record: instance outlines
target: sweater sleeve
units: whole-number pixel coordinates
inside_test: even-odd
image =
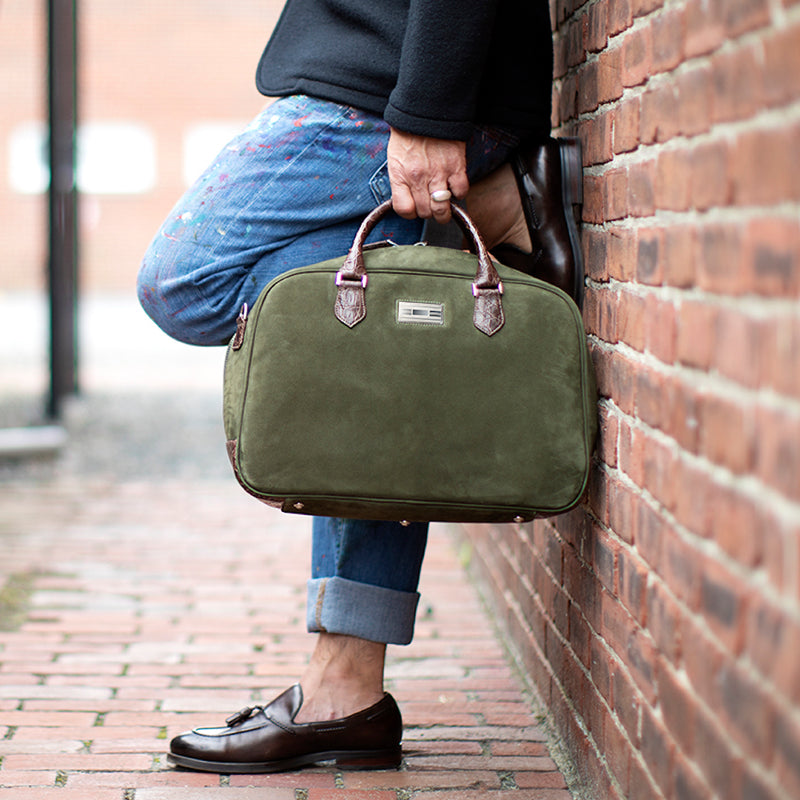
[[[470,134],[496,12],[497,0],[411,0],[396,85],[391,93],[384,115],[387,122],[394,127],[412,133],[439,138],[466,140]]]

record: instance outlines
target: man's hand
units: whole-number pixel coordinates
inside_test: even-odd
[[[387,150],[388,170],[392,193],[393,208],[401,216],[407,219],[432,217],[442,224],[448,222],[451,216],[449,200],[439,201],[432,200],[432,193],[448,189],[456,200],[466,196],[469,186],[466,171],[466,144],[461,141],[430,138],[404,132],[392,128]]]

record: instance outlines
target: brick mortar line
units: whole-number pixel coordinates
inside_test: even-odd
[[[666,73],[670,73],[684,65],[704,60],[708,61],[715,55],[720,53],[724,55],[735,51],[740,45],[763,44],[766,33],[783,31],[800,20],[800,7],[787,8],[777,0],[773,0],[769,5],[769,21],[761,26],[743,31],[735,37],[730,36],[727,29],[721,42],[711,51],[696,54],[684,59],[672,69],[649,75],[648,79]],[[588,63],[592,57],[598,58],[603,52],[619,49],[624,45],[626,38],[650,25],[651,20],[665,16],[672,11],[686,7],[686,0],[666,0],[661,6],[645,14],[632,18],[631,24],[622,30],[612,34],[606,33],[606,46],[598,51],[584,50],[586,59],[578,64],[567,68],[567,73],[578,70],[581,64]],[[572,22],[580,24],[590,8],[600,4],[601,0],[594,0],[582,6],[559,23],[553,33],[554,41],[568,39],[567,29]]]
[[[661,722],[665,722],[662,710],[662,701],[656,685],[656,704],[648,702],[632,674],[623,656],[615,651],[591,624],[585,615],[581,606],[555,577],[541,558],[537,558],[540,565],[573,605],[577,607],[586,626],[604,650],[622,664],[622,668],[640,704],[649,708]],[[757,671],[748,656],[735,656],[717,638],[702,616],[692,611],[669,591],[670,597],[683,609],[688,610],[688,615],[719,646],[732,656],[732,660],[747,676],[764,689],[778,707],[786,707],[788,700],[781,695],[773,684]],[[755,760],[745,754],[737,741],[728,735],[726,729],[720,727],[717,713],[709,706],[688,679],[688,673],[684,666],[675,664],[664,655],[664,660],[669,666],[675,678],[688,690],[694,702],[724,735],[723,737],[736,757],[740,757],[751,764]],[[608,704],[592,678],[591,673],[578,658],[569,641],[562,636],[536,595],[534,599],[552,632],[575,657],[575,662],[594,689],[597,698],[618,724],[620,730],[630,745],[631,753],[641,755],[641,751],[629,736],[627,730],[613,708]],[[647,638],[655,651],[661,653],[655,642],[649,629],[638,622],[615,592],[609,592],[621,604],[635,625]],[[781,789],[773,780],[774,776],[767,766],[756,760],[759,774],[769,777],[774,789]],[[664,724],[673,744],[694,768],[695,762],[682,750],[669,728]],[[652,568],[648,570],[648,581],[656,580],[668,589],[668,585]],[[642,757],[642,764],[655,785],[659,786]],[[596,576],[592,566],[576,553],[576,557]],[[564,698],[563,685],[552,673]],[[707,784],[704,773],[696,769],[703,780]],[[595,520],[604,530],[609,530],[592,515]],[[637,721],[637,726],[641,724],[641,716]]]
[[[690,386],[700,394],[708,392],[753,406],[757,405],[766,410],[781,413],[787,413],[793,416],[800,414],[800,400],[780,394],[771,388],[750,388],[742,385],[716,371],[711,372],[682,364],[667,364],[648,352],[642,352],[621,341],[613,343],[606,341],[591,333],[588,338],[593,345],[608,353],[619,353],[645,369],[656,372],[668,378],[677,378],[684,384]],[[778,495],[791,505],[800,506],[797,501]],[[731,472],[731,477],[739,477]]]
[[[573,655],[576,664],[595,691],[596,698],[615,721],[629,744],[631,752],[638,752],[638,748],[630,738],[614,709],[610,706],[592,678],[590,670],[586,668],[572,647],[570,641],[563,636],[542,603],[538,593],[534,593],[533,600],[538,610],[551,632],[565,649]],[[547,665],[551,678],[555,683],[563,700],[570,710],[572,717],[594,749],[599,761],[603,764],[609,777],[616,786],[621,789],[615,775],[611,771],[595,737],[588,729],[587,724],[583,717],[577,710],[553,666],[539,647],[534,637],[532,644],[540,660]],[[536,557],[543,570],[569,601],[578,608],[587,628],[606,651],[614,655],[615,659],[621,663],[622,669],[637,694],[649,706],[630,672],[627,663],[592,626],[584,614],[581,605],[574,600],[567,590],[564,584],[558,581],[542,558]],[[525,623],[526,619],[516,602],[513,607],[509,604],[521,623]],[[509,552],[501,543],[497,543],[498,549],[504,549],[506,556]],[[645,770],[652,779],[654,784],[658,785],[645,764]],[[514,559],[506,558],[512,565],[516,563]],[[590,567],[585,561],[578,556],[581,562]],[[562,545],[566,544],[559,535]],[[648,636],[649,632],[642,629]]]
[[[692,466],[699,468],[722,484],[736,490],[760,506],[768,506],[774,510],[778,518],[790,527],[796,523],[800,504],[786,498],[776,490],[764,484],[753,475],[736,475],[723,466],[716,464],[681,447],[674,438],[646,423],[637,417],[629,415],[606,398],[600,402],[619,419],[626,419],[631,429],[641,431],[683,457]],[[635,487],[638,493],[645,494],[653,499],[656,510],[661,506],[657,499],[645,488],[636,484],[630,476],[620,471],[630,483],[629,488]],[[599,461],[608,470],[620,469],[609,467],[605,462]],[[705,540],[699,534],[693,534]]]
[[[773,0],[769,4],[769,18],[767,22],[755,28],[749,28],[732,37],[726,27],[721,42],[710,52],[696,54],[681,62],[681,64],[710,58],[717,54],[728,54],[737,50],[740,45],[763,44],[765,34],[772,32],[780,32],[800,20],[800,8],[786,8],[777,0]],[[630,32],[640,30],[648,25],[650,21],[667,15],[670,11],[687,7],[685,0],[666,0],[662,6],[642,16],[634,18],[631,25],[619,32],[608,37],[607,49],[611,49],[612,43],[625,38]],[[570,18],[579,19],[579,15],[575,14]]]
[[[775,130],[775,122],[796,122],[800,114],[800,96],[786,99],[781,105],[760,105],[752,115],[737,119],[709,120],[709,129],[690,134],[680,133],[662,142],[639,142],[635,151],[627,151],[614,154],[615,158],[621,158],[632,155],[639,150],[662,150],[676,140],[705,142],[718,140],[718,133],[734,135],[764,125],[765,129]],[[648,78],[646,83],[633,86],[622,87],[622,95],[599,103],[596,109],[579,113],[577,117],[571,118],[567,122],[578,123],[584,120],[593,120],[629,100],[646,95],[653,87],[658,88],[675,82],[674,78],[694,72],[701,68],[688,62],[684,62],[670,72],[658,73]],[[563,84],[563,79],[556,79],[555,82],[559,90]]]
[[[711,560],[727,569],[750,590],[755,590],[786,612],[793,622],[800,624],[800,605],[793,601],[787,603],[787,597],[775,589],[764,567],[748,568],[730,556],[713,540],[694,532],[678,521],[672,513],[644,487],[640,486],[620,467],[611,467],[603,462],[599,462],[606,473],[637,494],[649,505],[652,510],[658,513],[683,540],[684,544],[691,544]],[[757,486],[752,486],[753,482],[747,477],[741,481],[736,481],[733,486],[752,500],[763,500],[765,492]],[[667,440],[661,443],[673,443],[672,439],[637,420],[641,425],[631,425],[652,433],[654,438]],[[621,539],[614,530],[592,515],[592,517],[603,530],[613,535],[617,539]],[[797,505],[788,518],[789,524],[797,518]],[[687,461],[706,461],[680,450],[688,456]],[[713,473],[717,469],[722,472],[728,471],[715,466],[715,470],[708,470]],[[628,416],[619,410],[619,416]]]
[[[631,545],[614,535],[620,549],[630,554],[634,554],[647,565],[647,586],[656,585],[679,609],[684,616],[693,620],[697,626],[719,647],[730,656],[733,663],[740,667],[745,674],[766,691],[778,708],[792,708],[792,700],[781,692],[769,678],[761,673],[745,648],[740,655],[733,654],[714,633],[701,614],[693,610],[672,591],[670,585],[638,551],[635,545]],[[681,671],[688,679],[688,673],[683,665],[684,658],[682,649],[678,663],[667,657],[658,647],[646,623],[642,625],[630,612],[621,597],[615,592],[610,593],[618,599],[629,614],[638,628],[649,635],[654,648],[676,672]],[[800,624],[800,615],[797,608],[790,608],[785,604],[781,604],[780,609],[786,613],[792,623]],[[708,715],[717,721],[717,716],[711,707],[706,704],[702,695],[696,694]],[[613,530],[607,528],[597,519],[598,526],[613,534]],[[577,556],[584,565],[591,569],[592,565]],[[591,625],[581,610],[581,615],[591,630]],[[580,607],[565,590],[571,602]],[[799,709],[793,709],[792,713],[800,715]],[[637,685],[636,691],[641,693]]]
[[[627,216],[598,223],[583,221],[582,228],[602,231],[609,228],[623,230],[643,230],[682,226],[708,227],[715,224],[731,224],[757,220],[777,219],[795,222],[800,214],[800,201],[785,199],[772,205],[732,204],[721,206],[716,206],[703,210],[692,207],[682,211],[676,211],[672,209],[655,209],[653,214],[646,216]],[[638,163],[626,166],[618,166],[590,177],[602,177],[609,172],[637,167]]]
[[[742,135],[753,132],[773,133],[787,129],[800,121],[800,99],[796,99],[782,107],[762,108],[753,115],[743,119],[712,122],[709,130],[693,134],[680,133],[662,142],[639,142],[634,150],[614,153],[610,161],[586,166],[583,170],[585,176],[601,176],[611,170],[656,161],[658,155],[665,152],[676,153],[683,151],[688,153],[697,147],[707,144],[712,144],[727,140],[732,142]],[[626,99],[624,91],[621,97],[603,104],[592,112],[586,112],[572,121],[577,124],[585,120],[593,120],[613,109]],[[797,200],[788,199],[782,202],[798,205]]]
[[[800,309],[797,298],[782,296],[749,294],[722,294],[705,290],[695,285],[685,288],[663,284],[642,283],[611,278],[604,280],[589,278],[587,285],[599,293],[612,292],[618,294],[626,294],[644,299],[651,297],[680,306],[685,303],[700,303],[708,307],[720,310],[739,311],[759,321],[773,321],[777,315],[800,318]],[[642,226],[645,230],[656,229],[647,227]]]
[[[770,13],[772,18],[777,20],[777,25],[784,26],[800,19],[800,7],[789,8],[779,0],[769,0]]]

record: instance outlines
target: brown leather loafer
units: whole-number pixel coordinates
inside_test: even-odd
[[[371,707],[344,718],[332,721],[297,724],[293,721],[303,702],[302,688],[295,684],[266,706],[246,708],[226,720],[226,728],[200,728],[172,739],[168,760],[177,766],[195,770],[223,773],[266,773],[292,770],[322,761],[334,761],[338,767],[346,769],[383,769],[399,767],[401,757],[402,719],[394,699],[387,693],[382,700]]]
[[[511,162],[518,186],[533,248],[532,253],[526,253],[512,245],[502,244],[493,248],[492,255],[501,263],[557,286],[570,295],[579,307],[582,303],[584,280],[584,265],[576,218],[580,218],[579,208],[582,203],[582,160],[580,140],[571,138],[549,139],[545,144],[532,145],[515,154]]]

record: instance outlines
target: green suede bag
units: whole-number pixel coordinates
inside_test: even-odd
[[[432,246],[363,247],[366,236],[391,206],[385,202],[365,219],[347,256],[287,272],[270,282],[251,309],[243,308],[226,357],[224,381],[224,422],[229,454],[237,478],[248,493],[286,512],[374,520],[516,522],[567,511],[580,501],[587,484],[597,426],[595,381],[580,313],[571,298],[556,287],[492,262],[472,221],[455,205],[452,212],[473,242],[475,254]]]

